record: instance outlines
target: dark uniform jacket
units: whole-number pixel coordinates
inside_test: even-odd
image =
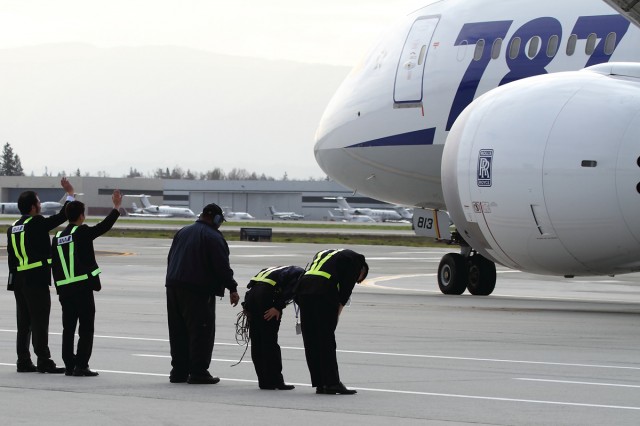
[[[52,240],[52,270],[57,292],[61,295],[77,290],[82,286],[89,286],[95,291],[100,291],[101,287],[99,275],[91,274],[98,269],[98,265],[95,256],[93,244],[93,240],[97,238],[110,230],[120,215],[119,210],[113,209],[103,220],[94,226],[89,226],[85,224],[78,226],[76,230],[71,234],[72,229],[77,226],[69,223],[59,236],[54,236]],[[65,280],[65,276],[60,257],[58,247],[62,247],[67,265],[70,261],[68,251],[68,244],[58,244],[59,238],[64,238],[70,235],[74,245],[74,275],[77,276],[87,274],[87,279],[68,284],[60,285],[58,281]]]
[[[265,268],[253,277],[247,286],[249,290],[245,296],[245,301],[242,306],[248,310],[265,310],[274,307],[282,311],[289,302],[293,299],[298,280],[304,272],[303,268],[296,266],[282,266],[276,267]]]
[[[23,282],[28,285],[38,285],[51,286],[51,268],[49,262],[51,251],[51,244],[49,232],[66,221],[66,216],[64,212],[65,204],[60,212],[50,217],[46,217],[39,215],[34,216],[24,215],[12,226],[7,229],[7,237],[8,265],[11,274],[20,274]],[[18,272],[19,261],[16,256],[14,250],[11,237],[14,226],[18,226],[23,224],[29,217],[33,217],[24,227],[24,234],[25,248],[28,258],[29,263],[42,262],[42,266],[24,271]],[[19,251],[20,247],[19,238],[16,238],[16,243]],[[8,289],[12,290],[11,284]]]
[[[228,245],[221,232],[204,221],[199,220],[181,229],[175,235],[168,256],[168,262],[165,287],[179,286],[192,289],[207,295],[223,296],[226,288],[233,292],[237,292],[237,284],[233,276],[233,271],[230,266]]]
[[[314,257],[313,261],[307,269],[307,272],[300,278],[296,295],[324,295],[329,297],[339,303],[345,306],[350,297],[365,261],[365,257],[358,253],[348,249],[335,249],[319,251]],[[312,270],[322,274],[312,274]]]

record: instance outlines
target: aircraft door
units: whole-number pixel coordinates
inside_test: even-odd
[[[422,93],[425,64],[432,37],[438,23],[439,17],[419,17],[413,24],[406,39],[401,54],[396,73],[394,88],[394,107],[403,107],[420,106],[422,102]]]

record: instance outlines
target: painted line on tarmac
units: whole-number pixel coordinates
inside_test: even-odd
[[[629,388],[640,388],[640,385],[633,385],[612,383],[592,382],[573,381],[561,380],[542,379],[528,378],[514,378],[514,380],[528,381],[537,382],[556,383],[563,384],[573,384],[595,386],[622,387]]]
[[[613,409],[626,410],[635,410],[640,411],[640,407],[630,406],[610,405],[568,402],[558,401],[508,398],[471,395],[439,393],[428,392],[408,391],[368,388],[362,388],[354,387],[353,389],[365,391],[391,393],[400,394],[419,395],[440,397],[451,398],[470,399],[492,401],[513,402],[566,406]]]
[[[352,387],[351,388],[359,391],[372,392],[389,393],[405,395],[430,396],[447,398],[468,399],[489,401],[510,402],[532,404],[536,404],[593,408],[600,408],[622,410],[629,410],[640,411],[640,407],[633,406],[611,405],[583,403],[543,400],[523,399],[496,397],[472,395],[441,393],[413,391],[374,388]],[[164,377],[169,377],[169,374],[138,372],[112,370],[94,369],[101,373]],[[225,381],[247,383],[257,383],[257,380],[226,378],[221,378],[221,381]],[[306,383],[290,383],[296,386],[311,387],[311,385]],[[5,366],[15,367],[15,363],[0,363],[0,365]]]
[[[169,355],[164,355],[144,354],[131,354],[132,356],[141,357],[161,358],[165,358],[167,359],[172,357]],[[212,358],[211,361],[224,362],[230,362],[234,363],[238,362],[237,360],[233,359],[222,359]],[[252,363],[252,361],[248,360],[242,360],[241,363]]]
[[[542,365],[568,367],[576,367],[606,369],[640,370],[640,367],[630,366],[569,363],[542,361],[484,358],[435,355],[414,354],[366,351],[346,350],[336,349],[340,353],[402,357],[432,359],[436,359],[466,361],[473,361],[497,363],[527,364],[532,365]],[[94,338],[146,341],[165,342],[169,342],[169,339],[151,338],[145,338],[120,336],[95,335]],[[304,347],[298,347],[280,346],[283,349],[303,351]],[[233,343],[215,342],[215,345],[228,346],[238,346],[238,343]],[[16,330],[0,329],[0,332],[9,332],[16,333]],[[51,332],[48,334],[57,335],[62,335],[58,332]]]
[[[231,257],[246,258],[257,258],[278,257],[300,257],[300,255],[294,254],[266,254],[246,255],[236,255],[232,254]]]
[[[404,261],[406,260],[417,261],[440,262],[441,258],[439,257],[435,258],[413,257],[368,257],[366,258],[367,262],[374,260],[384,261],[391,260],[397,260]]]

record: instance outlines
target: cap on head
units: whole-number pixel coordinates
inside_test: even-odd
[[[219,226],[225,220],[224,215],[222,209],[218,205],[214,203],[210,203],[204,207],[201,214],[210,218],[215,226]]]

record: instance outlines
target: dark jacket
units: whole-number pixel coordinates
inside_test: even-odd
[[[7,230],[7,240],[8,262],[9,270],[11,274],[18,274],[22,276],[20,281],[30,285],[38,285],[51,286],[51,270],[49,262],[51,250],[51,244],[49,232],[66,221],[66,216],[64,212],[65,204],[60,211],[60,212],[49,217],[45,217],[41,215],[33,216],[24,228],[25,238],[25,248],[30,263],[41,261],[43,266],[19,272],[17,270],[19,262],[15,254],[11,238],[13,226],[21,225],[32,216],[24,215]],[[12,290],[11,285],[8,289]]]
[[[207,295],[223,296],[225,288],[233,292],[237,292],[237,284],[233,276],[233,271],[230,266],[228,245],[221,232],[204,221],[199,220],[181,229],[174,236],[168,256],[168,262],[165,287],[181,286],[190,288]]]
[[[247,286],[249,290],[245,295],[245,301],[242,308],[252,311],[264,311],[274,307],[282,311],[289,302],[293,299],[298,280],[305,272],[303,268],[296,266],[283,266],[279,267],[264,268],[257,274],[251,280]]]
[[[101,287],[99,275],[92,275],[92,272],[99,268],[95,256],[93,241],[97,238],[110,230],[120,215],[119,210],[113,209],[103,220],[94,226],[89,226],[85,224],[78,226],[73,235],[71,232],[76,225],[70,224],[61,232],[59,236],[54,236],[52,240],[52,270],[57,292],[62,295],[77,290],[82,286],[89,286],[95,291],[100,291]],[[59,238],[63,238],[70,235],[74,245],[74,267],[76,276],[87,274],[88,279],[60,286],[58,282],[65,279],[58,247]],[[70,262],[68,251],[68,245],[64,244],[60,246],[63,250],[66,262]]]
[[[304,275],[300,278],[296,295],[324,295],[341,304],[345,305],[349,299],[365,262],[365,257],[357,252],[347,249],[334,250],[324,250],[316,253],[312,262]],[[312,274],[313,269],[322,274]],[[323,263],[323,259],[330,254],[330,256]]]

